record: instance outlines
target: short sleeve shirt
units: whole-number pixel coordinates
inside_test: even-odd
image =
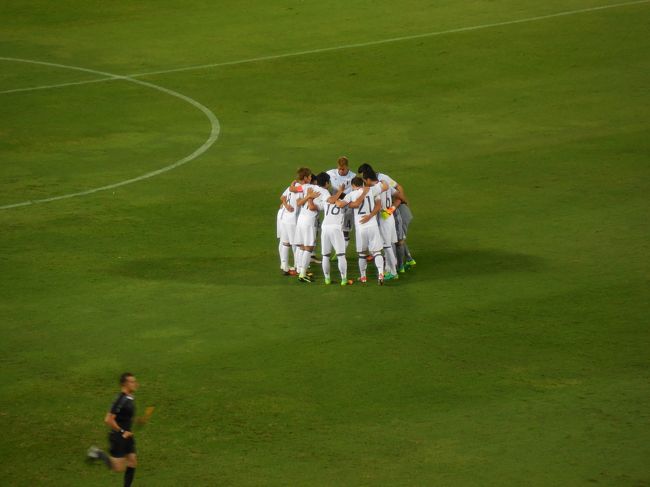
[[[116,398],[110,409],[110,413],[116,416],[115,420],[120,427],[121,428],[127,431],[131,431],[133,418],[135,415],[135,403],[133,397],[121,392]]]

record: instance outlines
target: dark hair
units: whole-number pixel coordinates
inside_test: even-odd
[[[362,173],[368,170],[375,172],[374,171],[373,169],[369,164],[365,163],[360,166],[359,167],[357,173]]]
[[[356,176],[351,180],[351,184],[357,187],[362,187],[363,185],[363,181],[360,177]]]
[[[124,385],[129,377],[133,377],[133,374],[129,372],[124,372],[126,373],[121,374],[120,379],[120,385]]]
[[[362,170],[362,176],[365,181],[365,179],[369,179],[372,181],[378,181],[378,178],[376,173],[371,169],[366,168],[363,172]]]
[[[316,177],[317,184],[321,187],[325,187],[330,180],[330,175],[325,172],[320,172]]]

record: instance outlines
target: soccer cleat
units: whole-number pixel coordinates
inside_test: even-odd
[[[413,259],[409,259],[405,264],[406,268],[408,269],[415,266],[416,265],[416,261]]]
[[[310,259],[310,262],[316,264],[321,264],[322,262],[322,260],[318,259],[318,257],[314,255],[312,255]]]
[[[358,280],[359,282],[364,284],[367,283],[367,277],[365,276],[361,277],[359,277]]]
[[[384,275],[384,280],[386,281],[390,280],[398,278],[397,277],[397,276],[389,272]]]
[[[287,271],[282,271],[282,275],[287,276],[293,276],[297,275],[297,272],[295,270],[291,269]]]
[[[383,285],[384,283],[384,274],[379,274],[378,279],[378,283],[379,285]]]
[[[405,273],[406,271],[405,266],[403,265],[399,267],[398,272],[399,273]]]
[[[345,286],[348,285],[348,281],[346,279],[342,279],[344,280],[341,280],[340,284],[341,286]]]
[[[95,446],[92,446],[88,449],[87,454],[87,459],[92,460],[97,460],[101,458],[101,456],[102,450]]]
[[[310,283],[312,283],[313,282],[311,278],[308,276],[299,276],[298,279],[299,282]]]
[[[331,283],[331,279],[329,278],[325,278],[324,283],[326,285],[330,285]]]

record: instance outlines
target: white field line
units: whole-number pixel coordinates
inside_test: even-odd
[[[499,22],[412,35],[391,38],[373,41],[300,51],[288,53],[244,59],[240,60],[208,64],[131,74],[123,77],[106,74],[104,78],[68,83],[0,91],[0,94],[5,94],[26,91],[37,90],[108,81],[116,79],[129,79],[154,75],[196,70],[258,62],[327,52],[385,44],[390,43],[464,32],[531,22],[560,17],[646,3],[650,2],[650,0],[637,0],[626,2],[573,10],[538,16],[508,21]],[[86,69],[81,69],[88,72],[98,72]],[[7,58],[0,58],[0,60],[7,60]]]
[[[4,57],[0,57],[0,61],[11,61],[38,64],[76,70],[96,74],[104,77],[98,79],[52,85],[22,88],[0,91],[0,94],[5,94],[47,89],[115,80],[123,80],[131,82],[157,90],[179,98],[199,108],[210,120],[211,128],[211,134],[204,144],[188,156],[164,168],[124,181],[105,186],[76,193],[0,206],[0,210],[53,201],[85,195],[119,187],[149,178],[168,171],[192,160],[204,153],[218,138],[220,130],[218,119],[209,109],[198,102],[186,96],[151,83],[135,79],[137,77],[203,69],[278,59],[333,51],[378,45],[389,43],[497,27],[530,22],[571,15],[646,3],[650,0],[636,0],[632,1],[574,10],[508,21],[466,27],[359,43],[252,58],[234,61],[192,66],[122,76],[90,69],[37,61]]]
[[[202,145],[189,155],[165,167],[133,178],[108,185],[79,192],[66,194],[53,197],[33,200],[0,206],[0,210],[26,206],[38,203],[44,203],[86,195],[116,188],[150,178],[171,170],[184,164],[198,157],[208,150],[218,138],[220,131],[219,121],[212,111],[197,101],[187,96],[169,89],[147,82],[113,74],[89,69],[53,63],[13,58],[0,57],[0,60],[43,65],[87,72],[103,76],[105,80],[119,79],[150,88],[180,99],[201,110],[210,122],[211,130],[209,137]]]

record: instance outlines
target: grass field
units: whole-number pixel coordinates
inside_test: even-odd
[[[140,461],[134,486],[502,486],[650,486],[649,194],[650,190],[650,2],[640,2],[601,9],[607,0],[489,1],[343,0],[98,2],[25,0],[0,4],[0,348],[0,484],[11,486],[120,486],[121,478],[82,461],[89,444],[105,445],[104,414],[118,389],[117,376],[127,369],[139,377],[138,407],[157,406],[149,426],[136,433]],[[330,170],[344,153],[355,167],[367,161],[405,186],[415,217],[408,240],[418,266],[399,281],[382,287],[303,285],[279,275],[274,219],[280,195],[299,166]],[[138,182],[80,196],[22,206],[11,205],[77,193],[125,181],[184,160],[205,144],[205,151],[175,169]],[[104,80],[97,72],[131,76],[156,88],[123,79]],[[218,116],[220,132],[214,145],[207,142],[216,130],[209,113]],[[431,35],[382,43],[373,42],[427,33]]]

